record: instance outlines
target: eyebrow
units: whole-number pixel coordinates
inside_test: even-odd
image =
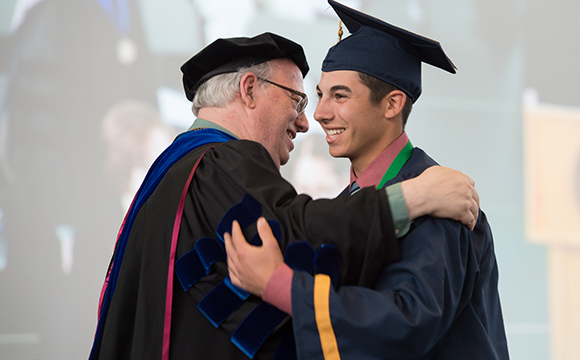
[[[331,93],[334,92],[342,90],[342,91],[346,91],[350,93],[352,93],[352,91],[348,86],[344,85],[335,85],[331,87],[330,90]],[[318,84],[316,87],[317,92],[322,92]]]

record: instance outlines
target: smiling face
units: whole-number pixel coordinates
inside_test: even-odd
[[[358,72],[352,71],[333,71],[331,72],[322,72],[321,79],[317,89],[319,100],[314,117],[320,124],[325,132],[330,154],[334,157],[348,157],[353,165],[356,174],[360,174],[402,131],[396,130],[396,122],[386,117],[386,100],[374,106],[369,99],[370,89],[361,83]]]
[[[262,144],[269,152],[278,167],[287,163],[294,146],[293,141],[298,132],[307,132],[308,124],[305,114],[298,114],[296,107],[301,97],[275,85],[261,81],[256,90],[257,110],[252,139]],[[273,71],[268,80],[300,92],[304,92],[302,74],[297,66],[291,60],[273,60]]]

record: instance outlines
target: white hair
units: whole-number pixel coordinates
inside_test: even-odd
[[[195,116],[197,116],[200,109],[206,107],[212,107],[223,108],[232,102],[237,92],[239,94],[239,88],[242,77],[247,73],[251,72],[259,77],[268,78],[271,74],[272,70],[272,66],[270,62],[265,62],[260,64],[246,67],[239,68],[237,72],[217,75],[203,83],[198,89],[192,102],[192,109]]]

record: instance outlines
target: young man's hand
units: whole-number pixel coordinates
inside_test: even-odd
[[[234,221],[232,228],[232,234],[224,233],[224,239],[226,247],[228,271],[232,284],[241,288],[257,296],[261,297],[270,277],[276,269],[283,261],[283,257],[277,241],[272,232],[270,227],[265,218],[258,218],[257,226],[258,232],[263,243],[262,246],[253,246],[247,242],[237,221]]]

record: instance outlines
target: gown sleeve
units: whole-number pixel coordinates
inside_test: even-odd
[[[260,145],[254,142],[239,140],[216,146],[207,153],[200,164],[191,186],[191,192],[196,194],[193,206],[190,210],[193,218],[200,213],[201,207],[208,214],[206,223],[214,222],[211,226],[215,228],[215,218],[219,220],[232,204],[239,203],[247,193],[261,204],[261,216],[279,223],[282,235],[280,245],[283,252],[289,244],[301,241],[308,241],[316,251],[322,244],[336,245],[339,252],[340,284],[371,286],[384,265],[399,259],[399,244],[395,234],[388,199],[384,190],[364,189],[355,197],[341,197],[331,200],[326,199],[314,200],[306,195],[298,195],[290,184],[283,179],[267,151]],[[186,207],[185,219],[189,218]]]
[[[495,321],[488,321],[489,313],[486,304],[492,308],[499,307],[497,296],[497,271],[489,226],[481,219],[473,233],[454,221],[428,218],[420,218],[402,242],[403,260],[385,267],[373,289],[351,286],[340,287],[337,291],[331,287],[326,275],[312,276],[303,272],[294,272],[292,288],[292,305],[294,332],[296,340],[298,359],[374,359],[383,358],[394,359],[431,358],[435,352],[439,351],[444,338],[465,337],[463,345],[454,346],[455,356],[447,358],[472,358],[468,352],[460,353],[470,341],[494,342],[486,335],[493,332],[485,328]],[[483,353],[481,358],[496,359],[491,355]],[[490,349],[494,345],[484,344],[480,348]],[[484,262],[484,270],[480,269],[480,262]]]

